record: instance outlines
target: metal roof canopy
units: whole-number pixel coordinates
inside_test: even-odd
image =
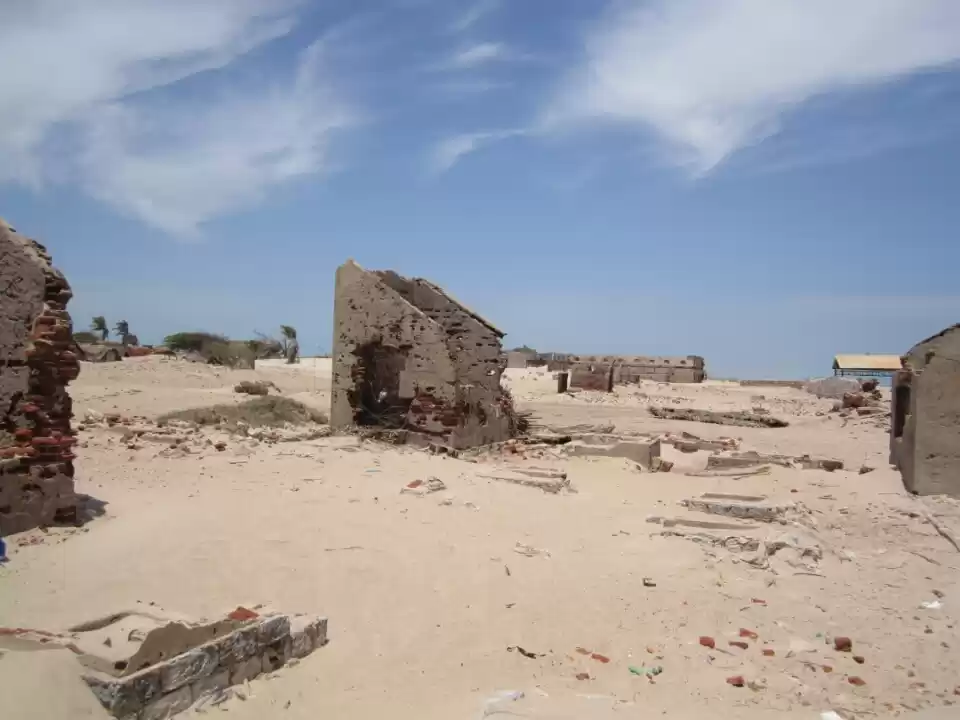
[[[889,376],[901,369],[901,355],[845,354],[835,356],[833,366],[835,375],[844,376],[848,375],[855,376],[865,376],[884,377]]]

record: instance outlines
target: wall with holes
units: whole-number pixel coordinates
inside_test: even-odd
[[[370,414],[367,407],[358,408],[358,398],[371,395],[358,390],[358,383],[381,385],[381,378],[371,379],[371,363],[366,359],[375,345],[376,354],[403,358],[404,368],[397,376],[396,397],[409,400],[404,429],[429,435],[457,449],[506,440],[510,435],[510,422],[504,410],[505,397],[500,385],[501,332],[431,283],[421,279],[407,279],[391,271],[367,271],[351,261],[338,268],[335,295],[332,424],[337,429],[367,422],[381,410],[386,418],[398,406],[389,387],[378,391],[385,405]],[[368,419],[358,424],[361,416]]]
[[[77,502],[74,492],[73,447],[76,441],[71,426],[72,404],[65,386],[79,374],[79,360],[74,351],[71,319],[65,308],[72,295],[64,276],[52,267],[50,257],[43,246],[19,234],[0,218],[0,535],[12,534],[39,526],[75,521]]]

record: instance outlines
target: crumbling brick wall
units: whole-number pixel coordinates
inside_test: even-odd
[[[65,277],[51,265],[51,258],[43,246],[18,233],[0,218],[0,535],[14,534],[34,527],[75,520],[76,510],[74,487],[73,447],[75,440],[71,427],[72,405],[65,386],[79,374],[79,360],[73,351],[72,326],[66,306],[72,295]]]
[[[368,272],[351,261],[338,269],[336,284],[331,424],[335,428],[363,425],[390,426],[430,436],[457,449],[501,441],[511,436],[510,419],[505,411],[506,396],[500,388],[502,333],[433,284],[421,279],[408,279],[390,271]]]

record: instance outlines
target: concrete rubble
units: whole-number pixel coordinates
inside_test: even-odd
[[[741,411],[725,412],[683,408],[671,408],[655,406],[650,406],[647,411],[656,418],[699,422],[714,424],[747,427],[783,428],[789,425],[787,421],[754,412]]]

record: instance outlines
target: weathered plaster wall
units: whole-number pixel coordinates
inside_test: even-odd
[[[891,437],[891,462],[899,467],[906,489],[919,494],[947,494],[960,498],[960,328],[956,326],[915,346],[905,357],[905,368],[894,378]],[[898,388],[909,388],[908,403],[901,436],[897,437],[896,427],[900,404],[907,395],[898,393]]]
[[[72,405],[65,386],[79,374],[79,361],[72,349],[72,325],[66,306],[72,294],[63,275],[53,267],[44,247],[20,234],[0,219],[0,534],[11,534],[35,527],[73,519],[76,509],[72,445],[76,442],[71,428]]]
[[[500,334],[433,284],[419,279],[409,280],[390,271],[370,272],[349,261],[337,271],[334,331],[333,386],[331,421],[334,428],[345,428],[358,423],[355,395],[361,365],[357,350],[370,343],[389,346],[401,353],[400,398],[410,401],[406,428],[437,437],[455,447],[466,447],[504,440],[510,436],[509,420],[501,410],[503,395],[500,385]]]

